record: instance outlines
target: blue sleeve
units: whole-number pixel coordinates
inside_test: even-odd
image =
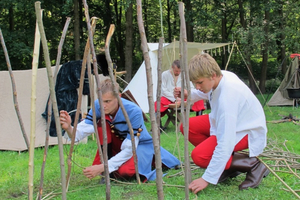
[[[97,120],[101,117],[100,106],[97,98],[94,102],[95,106],[96,116],[96,120]],[[92,107],[89,111],[89,112],[85,120],[85,123],[93,125],[93,112]]]

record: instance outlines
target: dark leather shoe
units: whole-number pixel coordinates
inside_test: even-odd
[[[224,171],[221,175],[218,181],[218,183],[220,183],[225,181],[229,178],[233,178],[241,174],[242,173],[238,171],[234,171],[229,169],[230,170],[224,170]]]
[[[242,190],[250,188],[254,188],[258,187],[258,186],[262,180],[262,179],[268,175],[270,171],[268,169],[263,163],[259,162],[258,164],[251,169],[251,171],[247,172],[246,178],[245,179],[239,186],[239,190]]]

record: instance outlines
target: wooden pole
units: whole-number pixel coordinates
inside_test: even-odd
[[[59,152],[60,162],[61,175],[62,195],[62,199],[65,200],[66,198],[66,185],[65,168],[63,150],[62,136],[60,123],[58,110],[56,98],[55,94],[54,85],[51,67],[50,59],[47,42],[44,30],[43,24],[40,13],[41,12],[41,8],[40,4],[42,4],[38,1],[36,2],[35,3],[35,8],[39,29],[41,36],[42,43],[45,61],[47,70],[49,86],[50,91],[50,95],[53,106],[53,110],[56,126],[57,135],[58,141]]]
[[[85,13],[88,30],[88,34],[90,39],[90,47],[92,55],[94,69],[94,73],[96,78],[97,87],[98,101],[100,106],[101,120],[102,129],[103,141],[103,152],[104,164],[104,168],[106,183],[106,199],[110,199],[110,182],[109,178],[108,167],[107,142],[106,122],[102,99],[102,93],[100,90],[100,82],[98,74],[97,62],[93,41],[93,39],[91,27],[89,14],[88,10],[88,6],[86,0],[83,0],[84,7],[85,9]],[[99,138],[97,138],[97,141],[99,141]],[[100,151],[101,147],[100,147],[99,152],[100,154]],[[98,137],[98,134],[95,135]]]
[[[36,23],[36,28],[35,32],[34,49],[33,53],[32,70],[32,76],[31,97],[31,124],[30,122],[31,127],[30,140],[29,157],[28,170],[29,170],[28,179],[28,199],[32,200],[33,198],[33,186],[34,166],[34,157],[35,139],[36,133],[35,135],[36,127],[36,87],[37,71],[39,58],[40,46],[40,33],[38,27],[37,20]],[[42,18],[42,10],[40,14]]]
[[[77,127],[78,122],[79,118],[79,114],[81,113],[82,95],[84,83],[85,74],[86,70],[86,66],[88,54],[90,53],[90,49],[89,42],[90,38],[88,38],[85,49],[82,63],[80,80],[79,85],[79,92],[77,104],[77,108],[76,110],[74,124],[72,134],[71,143],[68,157],[67,162],[68,165],[67,180],[66,186],[68,191],[68,187],[70,179],[72,162],[72,155],[74,147],[75,140]],[[94,34],[96,23],[95,17],[93,20],[92,18],[92,30],[93,34]]]
[[[52,103],[50,98],[48,99],[47,108],[47,116],[48,114],[47,121],[47,127],[45,139],[44,154],[43,161],[41,169],[41,172],[40,185],[38,197],[39,200],[42,199],[43,189],[43,185],[44,173],[47,155],[49,143],[49,133],[51,120],[52,110]],[[71,18],[69,17],[67,17],[65,24],[60,41],[58,48],[55,70],[53,80],[54,83],[56,83],[57,73],[58,73],[61,56],[62,48],[64,42],[68,27],[70,23]]]
[[[136,178],[139,185],[141,183],[140,180],[136,153],[136,147],[135,142],[133,129],[127,113],[127,112],[124,107],[121,99],[119,96],[119,92],[115,86],[116,85],[116,81],[114,77],[113,70],[113,66],[112,61],[110,56],[109,47],[112,35],[113,35],[115,27],[114,25],[111,25],[106,39],[105,48],[105,53],[107,62],[109,67],[108,68],[109,74],[111,79],[114,84],[113,85],[114,91],[118,99],[119,107],[120,105],[123,114],[125,118],[130,133],[132,145],[132,149],[134,161],[136,176]]]
[[[153,93],[153,87],[151,67],[150,59],[148,49],[146,36],[142,17],[142,7],[141,0],[137,0],[137,18],[139,29],[141,40],[141,49],[142,49],[146,67],[147,87],[150,116],[152,130],[153,140],[155,151],[155,157],[157,157],[161,158],[160,150],[160,146],[161,145],[157,144],[158,140],[158,129],[156,121],[154,108]],[[156,179],[157,191],[158,199],[164,199],[163,189],[162,178],[158,178]],[[156,168],[157,177],[162,177],[162,172],[161,168]],[[156,163],[156,166],[161,165],[161,160],[160,163]]]
[[[183,113],[182,118],[183,127],[184,133],[184,147],[185,169],[185,199],[189,199],[189,189],[188,187],[191,182],[191,175],[189,158],[188,143],[189,118],[190,110],[190,97],[191,99],[190,90],[191,90],[190,86],[190,82],[188,70],[187,65],[188,67],[187,52],[187,43],[186,28],[186,24],[184,14],[184,3],[180,2],[178,4],[179,8],[180,22],[180,46],[181,66],[183,69],[182,76],[181,99],[184,99],[184,85],[186,85],[188,93],[186,109],[185,108],[184,101],[181,101],[181,112]]]
[[[157,109],[156,116],[157,126],[159,127],[161,126],[160,121],[161,123],[161,115],[160,111],[161,107],[160,101],[161,103],[161,88],[162,70],[161,71],[162,63],[162,51],[164,38],[161,37],[159,40],[158,57],[157,75],[157,100],[156,98],[157,105]]]
[[[5,56],[7,65],[11,80],[13,93],[13,98],[15,110],[17,115],[21,130],[25,143],[27,147],[28,150],[29,148],[29,142],[24,126],[23,120],[22,120],[19,108],[18,100],[17,99],[17,95],[16,86],[12,70],[10,61],[6,47],[4,39],[2,34],[1,27],[0,29],[0,36],[1,42]]]

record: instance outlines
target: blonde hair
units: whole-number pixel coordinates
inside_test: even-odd
[[[190,79],[191,81],[195,81],[202,77],[203,77],[207,78],[212,77],[213,74],[217,74],[215,75],[220,76],[222,75],[221,70],[218,64],[215,60],[215,59],[210,56],[209,54],[205,53],[201,54],[198,54],[192,57],[192,58],[189,63],[189,73]]]
[[[100,83],[100,89],[102,93],[102,94],[106,94],[106,93],[110,92],[115,96],[117,96],[117,93],[116,95],[114,91],[113,82],[110,80],[112,79],[106,79]],[[117,90],[118,92],[119,90],[119,86],[117,82],[115,86]]]

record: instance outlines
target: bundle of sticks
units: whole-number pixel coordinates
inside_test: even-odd
[[[297,125],[300,125],[299,122],[300,119],[297,118],[290,113],[288,116],[281,115],[282,117],[280,120],[268,121],[268,123],[277,123],[288,122],[292,122]]]

